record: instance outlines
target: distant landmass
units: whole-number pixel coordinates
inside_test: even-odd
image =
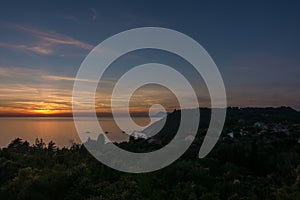
[[[152,115],[149,116],[152,117],[158,117],[158,118],[167,116],[169,113],[167,112],[163,112],[161,111]]]
[[[269,129],[276,132],[282,131],[286,131],[300,125],[300,112],[295,110],[290,107],[279,107],[275,108],[271,107],[263,108],[254,108],[250,107],[244,108],[232,107],[228,107],[226,113],[226,118],[222,134],[227,135],[228,133],[233,134],[239,134],[242,132],[243,135],[246,131],[253,133],[252,127],[260,128],[264,128]],[[162,120],[158,121],[145,129],[142,132],[152,135],[155,140],[160,140],[165,144],[169,142],[175,135],[179,126],[180,122],[180,109],[175,111],[167,114],[166,122],[163,128],[155,136],[153,132],[157,132],[158,127],[161,127]],[[198,133],[205,135],[210,121],[211,113],[211,109],[207,108],[199,108],[200,112],[200,117],[199,128]],[[260,125],[260,127],[256,126]]]

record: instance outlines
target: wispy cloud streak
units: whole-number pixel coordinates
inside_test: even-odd
[[[0,47],[4,47],[17,50],[28,51],[33,52],[38,54],[51,55],[55,52],[48,46],[43,45],[39,46],[31,46],[22,44],[22,45],[13,44],[0,42]]]
[[[18,50],[28,51],[44,55],[51,55],[55,54],[55,47],[59,45],[67,45],[75,47],[80,49],[87,50],[92,50],[93,46],[87,43],[66,35],[58,33],[52,30],[42,30],[37,28],[16,24],[9,24],[8,27],[9,27],[27,34],[35,38],[35,41],[31,42],[31,44],[15,44],[4,42],[0,42],[0,46]]]

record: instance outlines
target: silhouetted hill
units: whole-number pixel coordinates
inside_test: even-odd
[[[102,200],[153,199],[157,200],[164,199],[205,199],[228,200],[245,199],[292,200],[300,199],[300,133],[299,112],[287,107],[279,108],[228,108],[226,121],[223,133],[214,148],[205,158],[199,159],[198,155],[209,121],[211,109],[201,108],[201,121],[197,137],[187,151],[176,161],[169,166],[151,173],[131,174],[120,172],[112,169],[99,162],[86,150],[86,146],[75,144],[70,148],[57,148],[54,142],[44,143],[42,139],[38,139],[31,145],[19,138],[15,139],[6,147],[0,149],[0,199],[73,199]],[[158,134],[147,140],[130,137],[130,141],[116,144],[121,148],[134,152],[149,152],[160,148],[174,136],[180,119],[181,110],[168,114],[165,127]],[[104,138],[102,134],[97,141],[88,140],[89,145],[94,146],[99,144],[104,145]],[[113,158],[118,164],[118,159]]]
[[[245,128],[253,127],[255,123],[273,124],[274,126],[277,124],[285,125],[300,124],[300,112],[297,111],[289,107],[281,107],[275,108],[271,107],[263,108],[254,108],[250,107],[244,108],[232,107],[228,107],[226,113],[226,118],[223,133],[227,134],[228,131],[239,130]],[[162,130],[152,137],[152,138],[161,140],[164,144],[168,143],[174,136],[178,129],[181,117],[180,118],[181,112],[180,109],[168,114],[165,125]],[[200,120],[198,133],[205,134],[206,130],[209,125],[211,114],[211,109],[207,108],[199,108],[200,112]],[[157,130],[156,126],[163,122],[159,121],[144,130],[144,132],[151,132],[151,130]]]

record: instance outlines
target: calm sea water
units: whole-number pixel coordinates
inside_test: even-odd
[[[32,144],[36,138],[42,138],[47,143],[51,140],[55,142],[57,146],[62,147],[64,146],[69,147],[73,142],[82,143],[75,128],[73,118],[69,117],[65,118],[61,117],[19,117],[15,118],[9,117],[11,118],[0,118],[0,147],[6,146],[14,139],[18,137],[28,141]],[[142,131],[140,130],[136,130],[125,123],[126,122],[125,118],[123,124],[121,118],[122,130],[115,124],[113,118],[102,118],[98,120],[103,130],[108,132],[107,136],[108,136],[110,140],[118,142],[128,140],[128,135],[121,132],[124,131],[128,133],[134,131]],[[87,137],[95,138],[99,135],[97,127],[88,126],[90,125],[87,121],[85,128],[85,130],[81,133],[81,137],[86,139]],[[132,119],[139,125],[145,128],[150,125],[150,119],[146,117],[137,117]],[[160,119],[161,118],[153,118],[152,123]]]

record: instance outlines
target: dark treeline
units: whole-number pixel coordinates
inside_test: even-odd
[[[130,174],[116,171],[100,163],[89,154],[83,145],[74,144],[69,148],[57,148],[54,142],[45,144],[42,139],[37,139],[33,145],[18,138],[13,141],[6,147],[0,150],[0,199],[113,199],[117,200],[140,199],[238,199],[300,199],[300,138],[299,113],[289,108],[267,109],[245,109],[231,108],[228,112],[228,116],[224,130],[217,144],[207,157],[201,159],[197,159],[199,149],[204,137],[205,126],[199,128],[199,132],[189,150],[179,159],[168,167],[151,173],[141,174]],[[158,135],[152,144],[149,140],[131,138],[129,142],[117,144],[122,148],[137,152],[144,151],[146,147],[152,149],[160,148],[164,143],[164,139]],[[175,123],[179,110],[168,116],[168,120],[163,131],[167,131],[169,126]]]

